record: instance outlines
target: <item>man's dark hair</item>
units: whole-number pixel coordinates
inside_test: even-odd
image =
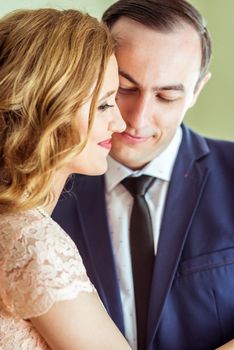
[[[201,42],[202,57],[201,64],[201,68],[199,80],[200,81],[208,71],[212,50],[211,39],[205,23],[204,19],[197,9],[195,8],[185,0],[118,0],[105,11],[103,15],[102,20],[111,28],[116,21],[122,16],[127,17],[155,30],[167,33],[173,31],[184,23],[191,25],[197,32],[200,38]]]

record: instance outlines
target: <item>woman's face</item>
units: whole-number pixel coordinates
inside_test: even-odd
[[[91,175],[99,175],[104,173],[107,169],[107,155],[109,154],[111,147],[112,134],[115,132],[122,132],[125,128],[125,123],[122,118],[116,103],[115,99],[119,84],[117,61],[113,54],[110,59],[105,73],[103,83],[100,92],[97,109],[94,118],[93,126],[89,134],[87,143],[83,150],[67,165],[69,173],[77,173]],[[89,110],[91,103],[91,97],[77,112],[77,128],[82,139],[86,137],[88,129]]]

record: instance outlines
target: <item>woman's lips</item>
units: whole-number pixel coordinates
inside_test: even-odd
[[[133,144],[137,144],[146,142],[151,137],[144,137],[134,136],[129,134],[125,132],[123,132],[117,135],[118,136],[122,138],[128,143]]]
[[[100,146],[106,149],[110,150],[112,145],[112,140],[111,138],[106,140],[105,140],[97,144]]]

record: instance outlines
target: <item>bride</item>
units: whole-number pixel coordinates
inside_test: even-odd
[[[68,235],[49,217],[67,179],[73,173],[95,175],[105,173],[107,166],[106,158],[110,150],[112,133],[124,131],[125,126],[115,102],[115,97],[118,87],[118,76],[117,65],[113,52],[113,42],[105,26],[90,16],[74,10],[37,9],[39,10],[20,10],[3,17],[0,22],[0,175],[0,348],[6,350],[46,349],[65,350],[81,349],[110,350],[131,349],[107,314],[99,299],[94,287],[89,280],[76,247]]]

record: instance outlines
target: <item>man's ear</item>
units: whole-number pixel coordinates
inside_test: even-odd
[[[210,79],[211,78],[211,74],[209,71],[200,81],[197,85],[195,91],[194,90],[194,95],[192,101],[190,105],[190,108],[195,105],[195,104],[197,100],[199,95],[203,88],[207,83]]]

